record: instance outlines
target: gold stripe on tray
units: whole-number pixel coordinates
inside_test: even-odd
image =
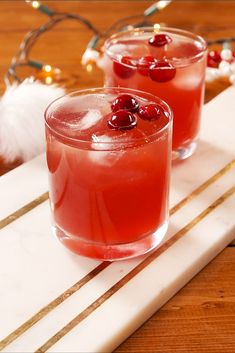
[[[0,230],[6,226],[30,211],[48,199],[49,195],[48,196],[48,192],[46,192],[40,196],[27,204],[21,208],[11,214],[5,218],[1,220],[0,221]]]
[[[0,342],[0,351],[15,340],[34,325],[36,323],[48,314],[48,313],[59,305],[80,289],[83,286],[112,263],[105,261],[97,266],[85,276],[80,280],[52,301],[33,316],[1,341]]]
[[[226,165],[220,170],[210,178],[193,191],[186,197],[179,202],[179,203],[172,207],[170,211],[170,215],[172,215],[176,212],[181,208],[195,197],[205,190],[208,187],[217,180],[233,168],[235,167],[235,159],[234,159]]]
[[[96,276],[100,272],[110,264],[109,262],[104,262],[99,265],[79,281],[69,288],[59,296],[52,301],[33,316],[21,325],[15,330],[3,339],[0,343],[0,351],[15,340],[30,328],[44,317],[52,310],[54,309],[83,286],[85,284]],[[235,166],[235,159],[226,165],[218,172],[197,188],[185,198],[176,205],[169,211],[171,215],[176,212],[187,203],[203,191],[210,185],[218,179]],[[0,221],[0,229],[1,229],[25,214],[40,204],[48,199],[48,194],[47,192],[42,195],[7,217]]]
[[[167,241],[132,270],[125,276],[102,295],[60,330],[39,348],[33,353],[45,353],[49,349],[81,322],[86,318],[99,307],[114,294],[145,268],[152,262],[161,254],[174,244],[178,240],[184,236],[196,225],[202,220],[217,207],[222,204],[225,200],[235,193],[235,185],[228,190],[220,197],[216,200],[183,228],[177,232]]]

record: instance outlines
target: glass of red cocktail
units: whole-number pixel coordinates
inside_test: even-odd
[[[100,88],[75,92],[58,99],[47,108],[45,115],[47,147],[47,160],[49,172],[49,188],[50,202],[54,229],[57,236],[64,245],[75,253],[93,258],[109,260],[128,258],[143,254],[156,247],[161,241],[166,233],[168,221],[168,201],[171,155],[171,140],[172,114],[168,105],[157,97],[144,92],[120,88]]]
[[[169,104],[173,111],[174,116],[173,121],[173,159],[184,159],[190,156],[194,152],[199,131],[201,109],[203,104],[206,61],[206,44],[203,38],[192,33],[178,29],[156,26],[152,27],[139,28],[115,34],[105,42],[105,56],[104,60],[105,80],[105,86],[114,86],[131,88],[146,91],[163,99]]]

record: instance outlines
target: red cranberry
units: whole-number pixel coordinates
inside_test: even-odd
[[[113,64],[113,69],[116,74],[117,75],[121,78],[126,79],[131,77],[135,73],[135,69],[129,66],[133,66],[131,59],[133,59],[132,58],[128,56],[124,56],[123,58],[122,56],[121,62],[118,62],[114,61]]]
[[[136,112],[138,110],[139,106],[137,99],[128,94],[123,94],[119,96],[112,102],[111,108],[113,112],[124,109],[132,112]]]
[[[157,59],[152,56],[145,56],[140,58],[137,65],[137,69],[139,73],[140,74],[144,76],[148,76],[149,74],[149,69],[150,65],[158,61],[157,60]]]
[[[211,51],[208,53],[207,60],[207,65],[208,67],[217,68],[222,59],[221,58],[220,53],[217,51]]]
[[[167,44],[170,44],[172,42],[172,38],[165,34],[156,34],[155,36],[149,39],[149,44],[152,46],[157,47],[161,47]]]
[[[217,51],[212,50],[212,52],[211,50],[208,54],[208,57],[212,58],[214,61],[220,63],[222,59],[221,58],[220,53]]]
[[[211,68],[217,68],[218,67],[218,63],[212,58],[211,59],[208,55],[207,60],[207,66]]]
[[[151,65],[150,68],[149,74],[152,80],[158,82],[166,82],[171,80],[175,77],[176,73],[176,69],[169,63],[165,61],[160,61],[156,63]]]
[[[158,105],[153,103],[148,105],[142,106],[141,106],[138,112],[139,117],[143,119],[143,120],[147,120],[151,121],[160,118],[160,117],[162,113],[162,108]]]
[[[118,130],[128,130],[133,128],[136,127],[137,123],[137,119],[135,115],[125,110],[120,110],[110,115],[112,116],[110,117],[111,118],[107,121],[108,125],[111,129]]]

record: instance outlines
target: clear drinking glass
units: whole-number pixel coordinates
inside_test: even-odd
[[[47,148],[47,159],[49,174],[49,192],[54,231],[59,239],[64,245],[75,253],[97,259],[114,260],[132,257],[146,253],[157,246],[161,241],[166,233],[168,222],[168,200],[171,157],[171,141],[172,113],[168,105],[157,97],[144,92],[120,88],[100,88],[74,92],[58,99],[49,106],[45,113]]]
[[[105,82],[105,86],[114,86],[138,89],[156,95],[167,102],[173,110],[173,159],[184,159],[190,156],[194,152],[199,131],[201,110],[204,98],[204,90],[207,49],[206,43],[203,38],[192,33],[178,29],[156,26],[152,27],[139,28],[115,34],[105,41],[105,56],[104,60]]]

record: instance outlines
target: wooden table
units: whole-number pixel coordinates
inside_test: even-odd
[[[146,323],[114,352],[125,352],[184,353],[188,352],[195,353],[235,353],[235,243],[230,245],[212,262]],[[80,64],[82,54],[92,34],[81,25],[70,21],[59,25],[55,29],[44,36],[33,50],[31,57],[62,69],[61,81],[69,90],[102,85],[102,72],[96,68],[89,74]],[[153,17],[152,21],[164,23],[168,25],[192,30],[209,39],[235,35],[235,1],[175,1],[164,10]],[[34,10],[23,1],[1,1],[0,6],[0,92],[3,93],[5,88],[3,78],[12,57],[16,52],[21,41],[26,33],[44,23],[47,19],[45,15]],[[93,22],[100,30],[104,30],[115,21],[125,16],[142,13],[152,2],[140,1],[53,1],[45,3],[55,10],[79,13]],[[207,86],[206,93],[207,101],[224,89],[229,83],[225,80],[221,80]],[[18,165],[20,161],[8,164],[0,160],[0,175]]]

